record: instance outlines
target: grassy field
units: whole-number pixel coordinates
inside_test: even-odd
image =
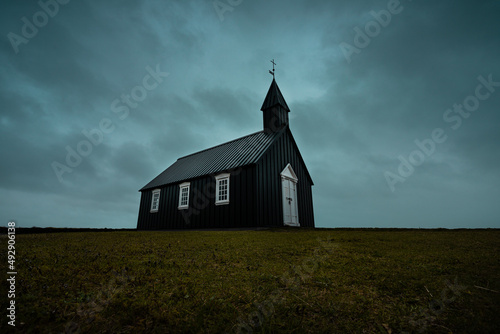
[[[173,333],[383,333],[500,333],[500,230],[319,230],[277,229],[264,231],[114,232],[55,233],[18,235],[16,241],[16,301],[17,311],[16,328],[19,332],[70,333],[135,333],[140,332]],[[2,334],[7,327],[5,313],[2,317]],[[2,295],[8,289],[5,278],[2,282]],[[7,263],[6,252],[2,252],[0,262]],[[3,311],[7,307],[6,298],[1,298]],[[3,235],[3,248],[7,249],[7,238]]]

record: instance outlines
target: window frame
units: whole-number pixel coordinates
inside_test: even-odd
[[[161,189],[156,189],[152,191],[150,213],[155,213],[159,211],[160,201],[161,193]],[[155,195],[158,194],[158,198],[157,199],[155,203],[155,199]],[[155,209],[155,204],[156,202],[156,207]]]
[[[230,200],[230,173],[223,173],[216,176],[215,175],[216,184],[215,201],[215,205],[225,205],[229,204]],[[227,189],[226,187],[227,192],[226,196],[227,196],[225,200],[219,200],[220,190],[220,184],[222,180],[227,180]]]
[[[178,209],[181,210],[187,209],[189,208],[189,204],[190,186],[190,182],[186,182],[179,184],[179,194]],[[183,205],[182,206],[182,202],[183,196],[182,198],[183,190],[186,189],[187,189],[187,203]]]

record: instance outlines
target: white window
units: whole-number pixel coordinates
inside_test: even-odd
[[[190,183],[188,182],[186,182],[179,185],[180,189],[179,190],[179,202],[178,209],[187,209],[189,206],[189,197]]]
[[[151,208],[150,212],[158,212],[159,208],[159,202],[161,189],[157,189],[152,192],[152,195]]]
[[[230,174],[226,173],[219,175],[215,177],[216,181],[216,199],[215,204],[218,205],[229,204],[229,188]]]

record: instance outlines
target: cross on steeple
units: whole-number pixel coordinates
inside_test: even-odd
[[[269,73],[273,75],[273,80],[275,76],[275,67],[276,63],[275,63],[274,59],[270,61],[273,65],[273,67],[272,71],[270,70],[269,69]]]

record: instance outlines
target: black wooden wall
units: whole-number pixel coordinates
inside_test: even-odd
[[[255,166],[247,166],[230,171],[230,204],[215,206],[215,180],[214,175],[190,180],[189,210],[178,210],[179,192],[179,183],[165,186],[161,188],[159,211],[155,213],[150,212],[153,188],[142,192],[138,218],[138,229],[185,229],[244,227],[257,226],[257,208]]]
[[[299,222],[301,227],[314,227],[314,219],[312,195],[312,181],[308,175],[305,164],[301,157],[298,149],[288,128],[266,152],[257,165],[257,192],[262,200],[258,202],[259,222],[259,226],[274,226],[278,223],[281,227],[283,224],[283,214],[281,173],[289,162],[298,177],[297,194]]]

